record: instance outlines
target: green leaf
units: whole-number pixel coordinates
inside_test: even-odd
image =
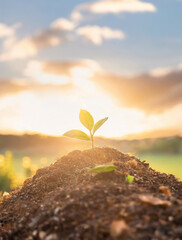
[[[88,111],[84,110],[80,110],[79,118],[81,123],[90,131],[91,131],[94,125],[94,120],[92,116]]]
[[[93,131],[93,135],[104,123],[108,120],[108,117],[105,118],[100,120],[94,125]]]
[[[64,134],[63,136],[74,138],[84,140],[88,140],[89,142],[90,138],[87,134],[82,131],[78,130],[71,130],[65,133]]]
[[[97,165],[99,166],[95,166],[95,167],[88,170],[88,172],[98,172],[96,173],[110,172],[115,170],[116,166],[112,165]]]
[[[128,175],[125,179],[127,182],[131,184],[134,180],[134,176]]]

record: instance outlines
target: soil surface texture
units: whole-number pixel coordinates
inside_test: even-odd
[[[2,199],[0,205],[0,239],[3,240],[25,240],[102,240],[118,239],[129,240],[182,240],[182,183],[173,176],[158,172],[150,168],[149,164],[131,155],[125,154],[115,149],[109,148],[95,148],[94,153],[91,149],[82,151],[76,150],[63,157],[48,167],[39,169],[33,177],[26,180],[21,188],[16,189]],[[112,164],[116,166],[116,170],[112,172],[100,173],[92,173],[88,172],[89,168],[104,164]],[[128,174],[134,176],[134,181],[130,185],[125,179]]]

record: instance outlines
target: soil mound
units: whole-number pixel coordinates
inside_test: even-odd
[[[173,175],[162,174],[150,168],[149,164],[134,157],[111,148],[96,148],[93,154],[92,150],[78,151],[74,151],[63,157],[48,167],[38,170],[32,178],[26,180],[21,188],[15,190],[8,196],[4,197],[0,205],[0,239],[7,240],[5,239],[30,240],[34,239],[49,240],[95,240],[106,239],[145,240],[178,240],[182,239],[182,182],[178,181]],[[103,164],[109,164],[111,163],[117,167],[115,171],[107,173],[89,173],[88,168]],[[134,180],[132,184],[126,183],[125,178],[128,174],[134,176]]]

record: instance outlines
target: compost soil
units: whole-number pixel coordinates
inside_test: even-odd
[[[4,197],[0,205],[0,239],[37,240],[35,239],[48,240],[95,240],[108,239],[141,240],[182,240],[182,183],[173,176],[158,172],[150,168],[149,164],[135,157],[111,148],[96,148],[93,153],[91,149],[83,151],[76,150],[63,157],[50,166],[38,170],[34,176],[26,180],[21,188],[16,189],[10,193],[10,195]],[[106,173],[90,173],[87,169],[102,164],[112,164],[117,167],[115,171]],[[129,174],[134,176],[134,181],[130,185],[124,178]]]

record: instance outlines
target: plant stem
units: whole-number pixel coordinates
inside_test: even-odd
[[[94,161],[94,146],[93,135],[91,131],[90,132],[90,136],[92,144],[92,161]]]
[[[92,149],[94,149],[93,134],[92,134],[90,130],[90,134],[92,145]]]
[[[93,134],[92,136],[92,148],[94,151],[94,145],[93,138]]]

